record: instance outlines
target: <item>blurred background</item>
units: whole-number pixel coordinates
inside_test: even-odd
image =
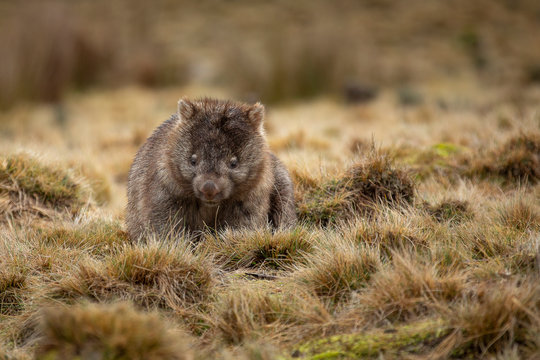
[[[444,1],[402,0],[299,0],[295,1],[229,0],[174,1],[170,0],[143,1],[125,0],[60,0],[32,1],[0,1],[0,14],[2,54],[0,61],[0,106],[8,108],[21,101],[61,102],[68,93],[91,89],[137,85],[154,88],[195,84],[223,87],[235,97],[250,100],[259,99],[268,103],[288,102],[321,95],[344,96],[350,100],[369,98],[380,87],[406,88],[418,84],[466,77],[487,86],[513,86],[513,91],[540,82],[540,3],[536,0],[450,0]]]
[[[488,146],[521,132],[540,128],[540,0],[331,0],[210,0],[188,1],[158,0],[66,0],[14,1],[0,0],[0,153],[27,152],[78,170],[99,185],[98,197],[121,216],[125,203],[125,182],[134,154],[153,129],[175,112],[179,97],[217,96],[252,102],[261,100],[267,107],[266,127],[271,148],[292,168],[313,172],[344,168],[373,141],[379,146],[392,149],[408,162],[441,147],[462,151]]]

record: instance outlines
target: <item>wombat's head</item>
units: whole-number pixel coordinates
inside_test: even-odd
[[[262,125],[264,114],[264,107],[260,104],[250,105],[211,99],[192,101],[182,98],[178,103],[178,119],[177,133],[171,146],[173,166],[177,181],[183,185],[184,191],[191,192],[206,205],[212,206],[250,188],[260,177],[265,165],[266,153],[267,148]]]

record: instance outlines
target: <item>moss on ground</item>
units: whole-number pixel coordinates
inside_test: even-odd
[[[451,143],[438,143],[427,149],[420,151],[407,147],[392,151],[397,160],[409,166],[416,179],[424,180],[434,175],[453,181],[463,177],[475,179],[489,180],[506,186],[523,184],[536,185],[540,179],[540,134],[536,132],[525,134],[520,134],[509,139],[501,145],[486,151],[482,149],[471,150]]]
[[[402,148],[394,150],[389,150],[395,155],[396,161],[401,162],[410,167],[415,179],[422,181],[434,176],[443,176],[451,180],[453,180],[458,177],[460,172],[458,164],[460,159],[468,152],[467,148],[451,143],[438,143],[426,149],[420,150],[412,148]]]
[[[433,344],[442,340],[449,332],[449,328],[440,320],[434,320],[430,319],[393,328],[354,334],[336,335],[308,342],[299,346],[293,350],[291,357],[314,360],[323,359],[336,359],[374,357],[384,354],[388,358],[399,357],[408,354],[417,354],[426,352],[433,348]]]

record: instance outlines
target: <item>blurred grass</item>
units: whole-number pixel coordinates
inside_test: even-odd
[[[535,46],[540,34],[540,3],[534,0],[493,0],[438,2],[385,0],[381,1],[289,1],[277,0],[265,2],[240,0],[225,2],[206,0],[197,2],[160,0],[150,3],[142,1],[109,1],[75,2],[64,0],[32,1],[0,3],[0,20],[3,55],[0,61],[0,105],[7,108],[20,100],[59,102],[69,91],[132,84],[156,86],[195,84],[220,85],[233,89],[239,97],[275,102],[342,92],[346,84],[401,85],[463,74],[473,74],[488,85],[537,83],[540,64],[540,48]]]
[[[44,166],[39,159],[23,154],[0,156],[0,199],[2,199],[2,211],[0,220],[5,220],[12,216],[16,217],[28,212],[45,216],[48,207],[59,211],[66,210],[75,214],[85,207],[92,204],[91,189],[84,181],[71,172],[59,167],[49,166]]]

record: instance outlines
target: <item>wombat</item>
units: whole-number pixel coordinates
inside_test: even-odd
[[[296,221],[293,187],[288,171],[278,158],[271,153],[266,142],[263,126],[264,108],[260,103],[252,105],[223,100],[205,98],[193,101],[182,98],[178,103],[177,113],[158,127],[138,151],[130,170],[128,178],[128,202],[126,216],[127,231],[133,240],[148,231],[164,236],[181,233],[197,234],[206,228],[217,230],[225,228],[260,228],[268,225],[274,229],[292,227]]]

